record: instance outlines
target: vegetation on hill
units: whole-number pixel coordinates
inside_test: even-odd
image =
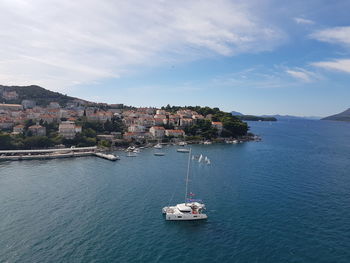
[[[4,86],[0,85],[0,102],[16,104],[21,104],[22,100],[31,100],[35,101],[37,105],[41,106],[45,106],[52,102],[58,102],[61,106],[65,106],[69,102],[75,100],[76,98],[61,94],[61,93],[51,91],[35,85],[27,86]],[[3,91],[16,91],[18,95],[18,99],[7,100],[1,96]]]
[[[323,120],[341,121],[350,121],[350,108],[346,110],[338,114],[337,114],[330,116],[327,117],[322,119]]]
[[[221,135],[223,137],[234,137],[243,136],[247,135],[249,128],[247,124],[235,116],[230,113],[221,111],[219,108],[215,108],[195,106],[187,106],[183,107],[179,106],[172,106],[168,105],[161,108],[165,110],[174,113],[179,110],[186,109],[192,110],[204,116],[210,116],[211,120],[201,120],[189,127],[185,129],[186,134],[192,136],[199,136],[203,137],[207,139],[216,138],[218,135],[216,128],[212,128],[211,121],[217,122],[222,122],[223,128]]]

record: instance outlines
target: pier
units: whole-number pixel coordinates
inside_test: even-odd
[[[26,150],[0,150],[0,161],[9,161],[32,160],[48,159],[65,158],[80,157],[91,156],[95,156],[106,159],[111,161],[115,161],[119,159],[118,157],[111,154],[105,154],[97,151],[98,149],[96,145],[92,147],[79,147],[48,149]]]

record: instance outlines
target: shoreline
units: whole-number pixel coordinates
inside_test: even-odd
[[[137,144],[130,144],[127,146],[120,147],[116,146],[109,148],[100,148],[96,146],[88,147],[79,147],[63,148],[45,149],[23,150],[0,150],[0,161],[11,161],[34,160],[54,159],[65,158],[83,157],[90,156],[94,156],[112,161],[119,160],[119,156],[114,155],[109,152],[120,151],[125,152],[130,146],[134,146],[136,148],[152,148],[158,143],[154,143]],[[221,138],[213,140],[200,141],[196,140],[190,141],[166,142],[159,143],[162,145],[178,146],[183,147],[187,145],[196,144],[233,144],[246,142],[253,141],[261,141],[261,138],[255,135],[253,136],[246,136],[239,138],[235,139]],[[184,142],[187,144],[179,144]]]

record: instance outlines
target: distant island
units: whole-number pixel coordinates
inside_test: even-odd
[[[262,115],[262,117],[273,117],[277,119],[278,120],[309,120],[318,120],[322,118],[315,116],[300,116],[286,115],[282,115],[276,114],[278,115]]]
[[[320,117],[312,116],[302,116],[282,115],[278,115],[280,114],[272,115],[257,115],[259,116],[251,115],[246,115],[240,112],[234,111],[232,111],[231,114],[236,117],[242,119],[240,120],[249,121],[269,121],[288,120],[301,120],[305,119],[316,120],[322,119]]]
[[[320,120],[324,120],[339,121],[350,121],[350,108],[348,108],[348,109],[340,113],[326,117]]]
[[[243,121],[276,121],[278,120],[274,117],[270,116],[267,117],[263,116],[245,115],[239,112],[233,111],[230,113],[237,118]]]
[[[243,121],[276,121],[278,120],[274,117],[266,117],[250,115],[243,115],[241,116],[237,116],[237,118]]]
[[[170,143],[176,143],[180,141],[186,141],[194,143],[204,142],[205,140],[222,142],[226,140],[250,140],[255,136],[248,132],[249,128],[246,122],[230,113],[222,111],[218,108],[194,106],[172,106],[168,105],[160,108],[151,107],[145,108],[138,108],[121,104],[95,103],[61,94],[57,92],[53,92],[38,86],[0,86],[0,150],[19,149],[32,149],[56,147],[85,147],[97,145],[101,147],[124,147],[130,145],[145,145],[159,142]]]

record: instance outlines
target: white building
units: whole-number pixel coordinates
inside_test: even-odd
[[[37,125],[33,125],[29,127],[28,126],[28,131],[30,131],[31,132],[33,136],[45,136],[46,134],[46,128],[40,125],[36,124]]]
[[[133,124],[128,127],[128,132],[145,132],[145,128],[146,130],[145,126],[141,125]]]
[[[60,107],[59,103],[57,102],[50,102],[48,107],[52,109],[59,109]]]
[[[221,133],[223,129],[223,125],[222,122],[212,122],[212,127],[216,128],[218,130],[218,134],[222,134]]]
[[[166,115],[166,111],[161,109],[157,109],[156,112],[157,115]]]
[[[82,131],[82,127],[80,126],[76,126],[74,122],[68,121],[67,121],[59,124],[59,134],[63,136],[64,138],[69,139],[73,139],[77,133],[81,133]]]
[[[22,101],[21,103],[25,110],[26,109],[31,109],[35,107],[36,106],[36,102],[32,100],[22,100]]]
[[[149,131],[151,133],[152,137],[157,138],[163,138],[165,134],[165,128],[163,127],[158,126],[154,126],[150,128]]]
[[[185,136],[185,132],[182,130],[178,130],[168,129],[170,130],[165,130],[165,134],[166,136],[179,137],[183,137]]]

